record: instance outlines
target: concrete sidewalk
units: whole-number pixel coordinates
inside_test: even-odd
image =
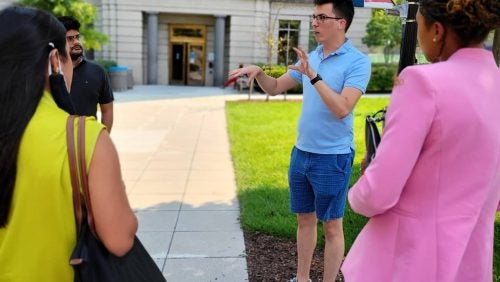
[[[224,106],[226,98],[237,99],[243,95],[231,95],[233,90],[207,87],[137,86],[132,90],[116,93],[114,124],[111,136],[119,152],[123,175],[130,202],[139,220],[139,237],[157,263],[169,282],[210,281],[248,281],[243,233],[239,221],[239,208],[226,128]]]
[[[239,220],[239,207],[236,195],[236,187],[228,140],[224,107],[226,100],[248,100],[248,92],[239,93],[232,88],[163,86],[135,86],[133,90],[115,93],[114,124],[111,136],[119,152],[123,175],[130,202],[139,220],[139,237],[162,271],[169,282],[227,281],[231,282],[248,281],[247,267],[243,234]],[[259,93],[253,93],[250,100],[264,100],[266,96]],[[288,100],[302,99],[302,95],[287,95]],[[283,94],[269,100],[284,100]]]

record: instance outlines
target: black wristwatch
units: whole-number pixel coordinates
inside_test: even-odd
[[[310,80],[311,85],[313,85],[317,82],[321,80],[322,80],[322,78],[319,73],[316,74],[318,75],[314,78]]]

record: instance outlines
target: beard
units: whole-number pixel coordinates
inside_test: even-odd
[[[74,49],[73,47],[70,51],[70,56],[73,62],[79,59],[83,56],[83,47],[78,45],[79,49]]]

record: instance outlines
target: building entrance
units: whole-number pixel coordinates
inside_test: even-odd
[[[204,85],[205,81],[205,59],[206,30],[205,26],[195,25],[172,25],[170,28],[170,67],[170,84],[175,85]]]

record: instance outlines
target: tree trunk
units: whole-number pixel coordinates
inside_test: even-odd
[[[500,28],[497,28],[495,31],[492,50],[498,67],[499,65],[500,67]]]

